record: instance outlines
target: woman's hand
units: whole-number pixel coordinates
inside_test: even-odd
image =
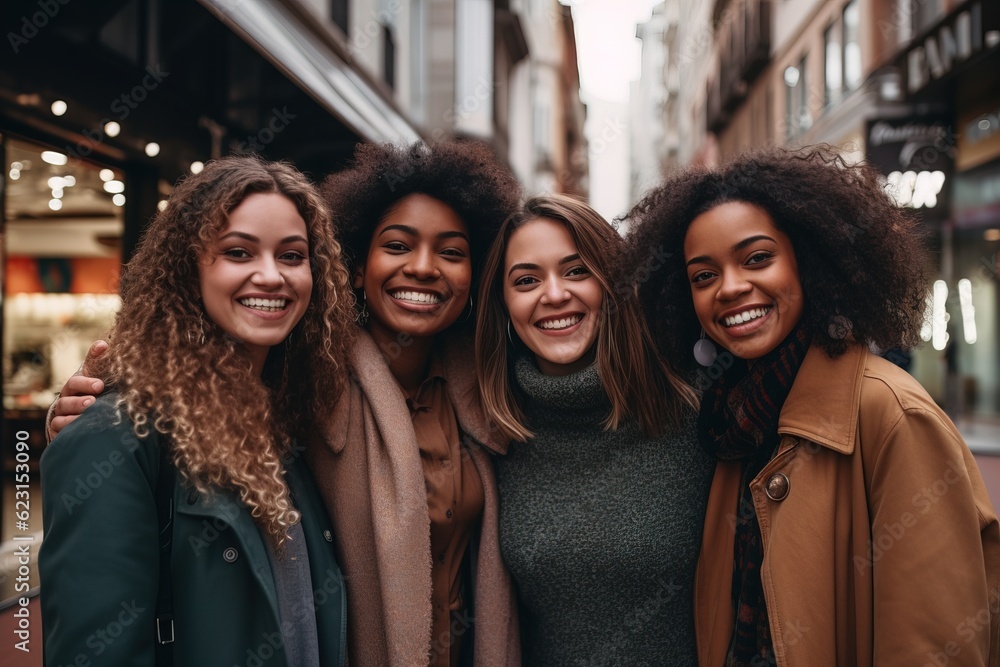
[[[94,343],[88,351],[82,370],[68,379],[50,410],[50,420],[48,426],[49,439],[53,438],[64,428],[78,417],[84,410],[95,402],[95,397],[104,391],[104,382],[97,378],[87,375],[88,368],[109,349],[108,343],[102,339]]]

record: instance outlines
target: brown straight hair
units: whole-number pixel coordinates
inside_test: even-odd
[[[605,219],[585,203],[565,195],[551,194],[530,198],[520,209],[505,220],[484,264],[480,289],[475,349],[482,406],[496,428],[508,439],[526,441],[534,435],[527,424],[522,407],[512,387],[511,374],[515,343],[508,339],[509,317],[503,298],[504,267],[509,239],[518,228],[542,217],[564,224],[573,238],[583,263],[604,288],[596,345],[596,363],[601,382],[611,401],[611,410],[602,423],[606,431],[616,429],[626,417],[635,419],[644,433],[654,437],[681,423],[686,408],[697,409],[696,393],[668,365],[654,347],[651,335],[639,308],[635,288],[629,281],[620,281],[617,288],[611,284],[610,271],[626,248],[625,241]]]

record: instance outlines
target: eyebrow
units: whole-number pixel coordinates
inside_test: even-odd
[[[744,249],[757,241],[765,240],[777,243],[777,241],[771,237],[763,234],[759,234],[747,238],[737,243],[733,247],[733,251],[739,251]],[[687,262],[685,266],[689,266],[695,263],[711,261],[710,257],[706,255],[702,255],[691,259]]]
[[[391,224],[382,229],[379,233],[379,236],[391,230],[397,230],[412,236],[419,236],[418,230],[414,227],[400,224]],[[438,239],[451,238],[463,238],[468,244],[469,238],[465,233],[458,231],[446,231],[437,235]]]
[[[516,270],[539,270],[540,266],[536,264],[526,263],[519,263],[512,266],[508,272],[508,276]],[[559,263],[560,266],[567,263],[581,259],[579,253],[565,256]]]
[[[257,243],[261,242],[259,238],[253,235],[237,231],[232,231],[220,237],[220,241],[232,237],[237,237],[252,242]],[[285,244],[299,241],[308,243],[307,239],[299,235],[293,235],[281,239],[280,243]]]

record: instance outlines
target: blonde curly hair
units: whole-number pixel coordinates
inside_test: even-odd
[[[121,285],[122,306],[109,337],[110,347],[98,370],[118,392],[118,407],[127,413],[139,438],[148,435],[150,428],[169,436],[173,462],[186,481],[204,494],[220,488],[237,492],[260,527],[281,547],[289,527],[301,518],[291,502],[282,464],[303,450],[293,443],[316,437],[346,380],[346,354],[353,335],[353,298],[327,207],[307,179],[292,166],[243,155],[208,162],[203,171],[180,182],[165,209],[154,218],[123,273]],[[270,348],[262,377],[255,374],[235,342],[206,316],[200,294],[198,262],[227,224],[227,215],[252,193],[278,193],[293,201],[307,226],[313,286],[309,307],[284,344]]]

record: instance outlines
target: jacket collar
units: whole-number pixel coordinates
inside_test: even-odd
[[[862,377],[864,372],[867,351],[862,345],[853,345],[842,355],[833,360],[821,346],[813,344],[807,352],[780,414],[778,428],[778,434],[802,437],[843,454],[850,454],[855,449]]]

